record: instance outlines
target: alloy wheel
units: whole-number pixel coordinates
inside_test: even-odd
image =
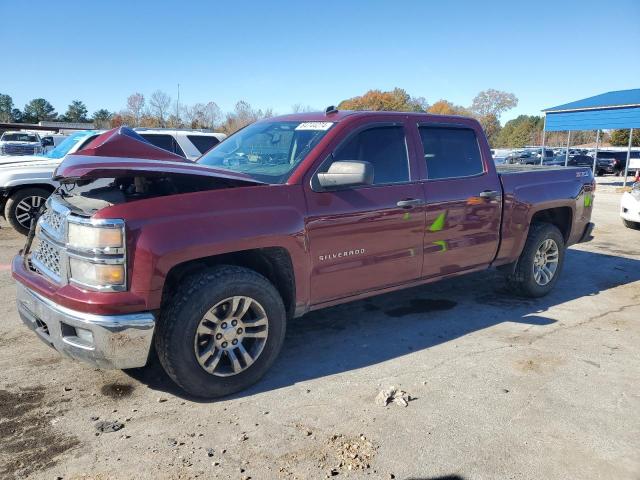
[[[559,249],[557,243],[552,239],[548,238],[542,242],[535,253],[533,265],[533,273],[534,279],[538,285],[543,286],[548,284],[554,277],[558,268],[559,256]]]
[[[211,308],[203,317],[198,325],[194,340],[194,351],[199,364],[208,373],[216,376],[225,377],[236,375],[244,371],[254,363],[263,351],[268,335],[269,322],[265,310],[259,302],[252,298],[245,296],[235,296],[223,300]]]
[[[30,229],[32,219],[35,218],[41,206],[45,200],[43,197],[37,196],[24,197],[15,207],[15,217],[20,226],[26,229]]]

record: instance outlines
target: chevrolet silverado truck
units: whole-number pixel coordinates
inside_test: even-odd
[[[102,132],[93,130],[74,132],[52,150],[44,155],[8,156],[0,158],[0,213],[16,231],[24,235],[28,233],[33,218],[47,198],[59,184],[52,176],[54,171],[65,156],[83,148]],[[135,128],[136,132],[149,143],[187,159],[194,160],[225,138],[226,134],[195,131],[197,130]]]
[[[67,356],[103,368],[127,369],[146,365],[153,353],[168,375],[190,395],[211,398],[231,394],[257,382],[269,369],[282,347],[287,320],[317,309],[494,267],[502,270],[515,295],[545,296],[557,283],[569,244],[590,240],[594,184],[591,169],[517,165],[496,169],[480,124],[471,118],[395,112],[347,112],[329,108],[326,112],[297,114],[262,120],[244,128],[207,152],[195,163],[142,142],[134,132],[124,129],[103,133],[82,150],[66,157],[54,175],[60,184],[30,232],[25,248],[13,259],[12,269],[17,285],[17,307],[22,320],[46,343]]]

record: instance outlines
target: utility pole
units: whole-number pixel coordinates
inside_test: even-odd
[[[180,97],[180,85],[178,82],[177,87],[177,92],[176,111],[176,121],[179,126],[180,123],[179,107]]]

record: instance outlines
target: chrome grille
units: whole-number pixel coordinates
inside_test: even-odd
[[[19,145],[5,144],[2,148],[2,153],[6,155],[32,155],[36,153],[36,146],[28,145]]]
[[[57,237],[61,237],[64,232],[64,217],[59,213],[50,208],[47,208],[41,217],[40,221],[44,228],[48,231],[52,233]]]
[[[59,282],[61,278],[61,255],[60,248],[54,244],[41,237],[36,237],[32,248],[31,261],[34,267],[39,271]]]

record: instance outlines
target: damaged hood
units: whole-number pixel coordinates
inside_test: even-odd
[[[66,156],[54,173],[53,179],[62,183],[80,180],[124,176],[175,174],[226,179],[255,185],[264,183],[244,174],[213,168],[195,163],[180,156],[154,146],[131,129],[123,127],[108,131],[97,137],[83,149]]]

